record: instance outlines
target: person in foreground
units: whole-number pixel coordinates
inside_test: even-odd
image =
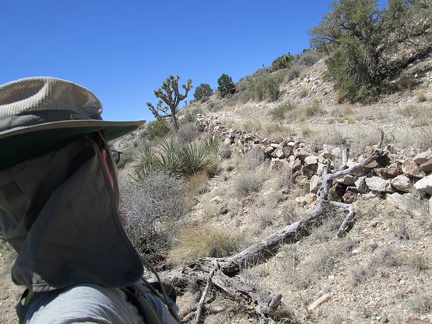
[[[173,309],[175,305],[164,293],[160,294],[146,284],[142,277],[144,269],[139,256],[124,232],[119,214],[119,192],[117,180],[117,170],[107,142],[139,127],[144,121],[121,122],[103,121],[101,117],[102,105],[91,91],[71,82],[50,77],[35,77],[14,81],[0,86],[0,228],[3,238],[19,253],[11,271],[13,283],[27,287],[16,309],[21,323],[71,323],[75,322],[104,323],[177,323],[178,319]]]

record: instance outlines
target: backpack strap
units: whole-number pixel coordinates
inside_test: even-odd
[[[135,305],[144,319],[145,323],[162,323],[160,315],[156,309],[154,304],[155,300],[158,300],[160,304],[159,311],[166,306],[165,315],[171,314],[172,319],[179,323],[181,322],[177,314],[179,310],[177,305],[175,303],[176,296],[175,289],[171,286],[157,282],[148,283],[144,278],[141,281],[131,286],[122,289],[126,294],[131,302]],[[152,302],[148,300],[151,296]]]
[[[25,289],[25,290],[22,294],[17,305],[16,306],[16,312],[19,319],[19,323],[21,323],[23,318],[25,317],[26,309],[26,307],[29,303],[34,294],[34,293],[29,290],[30,289]]]
[[[143,318],[145,323],[158,324],[162,324],[162,322],[156,311],[149,301],[145,297],[144,295],[139,293],[139,292],[131,286],[130,287],[122,288],[122,290],[126,295],[129,301],[138,309],[139,313]]]

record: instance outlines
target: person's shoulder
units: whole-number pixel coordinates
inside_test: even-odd
[[[46,304],[36,305],[32,305],[32,309],[37,309],[32,315],[28,323],[34,324],[43,323],[72,323],[76,322],[85,323],[141,323],[143,322],[136,308],[128,302],[125,294],[119,288],[108,288],[97,285],[89,284],[77,285],[63,289],[57,296]]]

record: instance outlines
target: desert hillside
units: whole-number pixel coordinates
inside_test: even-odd
[[[273,321],[291,323],[430,323],[432,319],[432,217],[429,210],[430,186],[418,184],[427,180],[432,170],[432,54],[411,64],[394,82],[399,90],[382,96],[378,102],[369,105],[341,103],[331,83],[324,78],[325,58],[303,68],[296,78],[286,78],[280,86],[280,94],[276,100],[243,101],[238,97],[220,98],[216,92],[206,100],[192,102],[181,110],[180,119],[184,133],[196,133],[195,140],[210,136],[219,140],[217,164],[210,174],[192,176],[183,182],[186,189],[176,196],[177,200],[187,199],[184,213],[176,219],[176,224],[162,223],[156,226],[172,226],[172,244],[160,256],[147,255],[157,266],[162,277],[178,287],[180,314],[184,322],[194,322],[198,304],[207,286],[208,290],[203,299],[202,316],[205,323],[255,323]],[[325,198],[338,204],[326,204],[315,222],[308,222],[304,230],[298,230],[288,239],[281,239],[265,257],[250,260],[225,276],[244,287],[244,291],[225,288],[202,269],[198,271],[200,260],[214,260],[222,265],[249,247],[265,242],[276,233],[282,235],[310,217],[321,204],[320,188],[325,175],[359,166],[354,172],[333,180]],[[15,253],[3,242],[1,246],[0,278],[2,294],[0,301],[0,323],[15,323],[14,307],[22,290],[10,283],[10,271]],[[134,160],[146,138],[144,128],[113,143],[129,160],[119,170],[124,195],[131,195],[124,184],[132,181]],[[268,313],[261,309],[275,296],[282,297],[279,306]],[[376,149],[383,133],[380,156],[369,164],[362,164]],[[264,69],[240,81],[236,86],[263,73],[273,74]],[[339,229],[349,213],[354,213],[347,227]],[[180,283],[175,281],[181,270],[189,275]],[[132,208],[128,203],[126,198],[124,208]],[[357,185],[357,180],[362,180],[363,186]]]
[[[198,266],[191,258],[206,256],[206,246],[226,240],[237,243],[237,255],[250,246],[258,245],[312,214],[318,206],[316,177],[312,176],[305,165],[297,170],[296,161],[316,156],[317,169],[312,168],[312,173],[322,175],[322,162],[331,160],[333,172],[361,163],[373,152],[380,139],[380,129],[384,136],[382,146],[384,157],[349,176],[366,178],[367,188],[360,189],[344,175],[335,181],[330,197],[351,207],[355,215],[348,230],[339,236],[340,227],[349,212],[346,208],[334,207],[324,210],[325,217],[291,242],[283,243],[264,261],[252,261],[230,276],[251,289],[267,302],[274,296],[282,295],[280,313],[272,319],[282,322],[317,323],[415,323],[428,323],[432,316],[430,276],[432,219],[429,210],[429,190],[415,185],[419,180],[427,177],[431,170],[419,164],[432,162],[431,143],[432,58],[430,55],[410,65],[394,83],[399,84],[399,91],[383,96],[377,103],[368,105],[340,103],[331,83],[324,79],[325,65],[324,58],[302,71],[300,76],[281,85],[281,94],[277,100],[239,102],[236,98],[221,99],[216,93],[206,101],[194,102],[183,109],[181,117],[195,116],[194,124],[202,131],[201,136],[214,135],[220,140],[218,170],[194,192],[192,206],[181,219],[181,225],[173,247],[161,269],[191,269]],[[253,300],[245,293],[234,297],[216,285],[214,279],[204,309],[205,323],[238,322],[258,322],[262,319]],[[180,289],[179,305],[185,322],[193,321],[197,303],[203,292],[205,281],[202,277],[193,284]],[[271,111],[289,105],[283,118],[275,118]],[[406,179],[406,187],[402,188],[396,183],[401,179]],[[174,276],[169,270],[164,276],[168,280]],[[115,144],[121,148],[129,144],[121,141]],[[345,193],[336,194],[339,183]],[[224,263],[229,257],[216,259]],[[123,177],[131,170],[124,168]],[[346,162],[342,153],[347,149]]]

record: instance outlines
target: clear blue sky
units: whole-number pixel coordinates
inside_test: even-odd
[[[194,86],[186,100],[192,100],[196,86],[207,82],[213,90],[217,88],[217,79],[224,73],[232,77],[234,82],[253,73],[264,65],[269,66],[275,58],[287,53],[296,54],[309,47],[309,37],[307,30],[316,26],[330,9],[330,1],[320,0],[220,0],[216,1],[180,0],[153,1],[139,0],[0,0],[0,24],[1,38],[0,61],[0,84],[24,77],[37,76],[52,76],[76,82],[92,90],[103,103],[105,120],[154,120],[145,102],[156,104],[158,100],[153,93],[170,74],[179,75],[181,85],[191,78]]]

